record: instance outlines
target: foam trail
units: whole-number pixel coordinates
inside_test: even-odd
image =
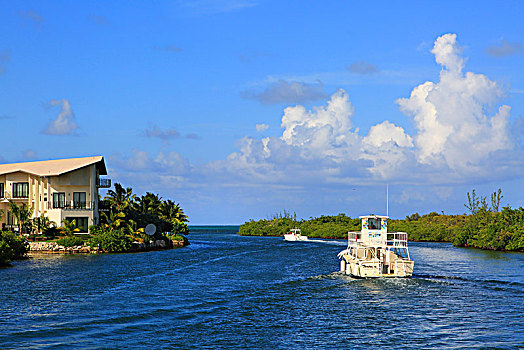
[[[322,243],[326,244],[331,245],[343,246],[347,246],[347,242],[335,241],[322,240],[308,239],[308,240],[304,242],[308,242]]]

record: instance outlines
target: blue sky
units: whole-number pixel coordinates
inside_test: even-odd
[[[505,205],[524,206],[524,159],[522,139],[524,132],[524,16],[521,1],[358,2],[344,1],[197,0],[140,2],[108,1],[0,1],[0,121],[3,130],[1,162],[13,162],[104,155],[111,179],[133,188],[139,195],[148,190],[179,202],[194,224],[238,224],[250,219],[265,218],[284,210],[296,212],[298,217],[345,213],[351,216],[385,212],[385,187],[390,184],[390,216],[400,218],[415,212],[463,213],[466,192],[474,188],[484,196],[502,187]]]

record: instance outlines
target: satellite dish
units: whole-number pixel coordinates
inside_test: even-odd
[[[146,234],[151,236],[155,234],[156,230],[156,226],[153,224],[148,224],[145,228],[145,232]]]

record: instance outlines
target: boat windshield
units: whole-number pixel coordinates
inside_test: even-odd
[[[377,230],[381,228],[381,219],[379,218],[368,218],[368,229],[373,230]]]

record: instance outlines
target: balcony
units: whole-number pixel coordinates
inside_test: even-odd
[[[49,205],[49,209],[60,209],[68,211],[90,210],[94,210],[95,204],[95,203],[91,201],[83,202],[78,202],[70,201],[68,202],[63,203],[57,202],[59,203],[54,203],[50,202]]]
[[[97,181],[97,187],[100,188],[110,188],[111,186],[111,179],[105,178],[98,178]]]
[[[12,200],[26,199],[26,201],[29,197],[30,196],[26,193],[18,193],[12,194],[11,192],[7,191],[5,191],[0,197],[2,200],[6,201],[11,199]]]

